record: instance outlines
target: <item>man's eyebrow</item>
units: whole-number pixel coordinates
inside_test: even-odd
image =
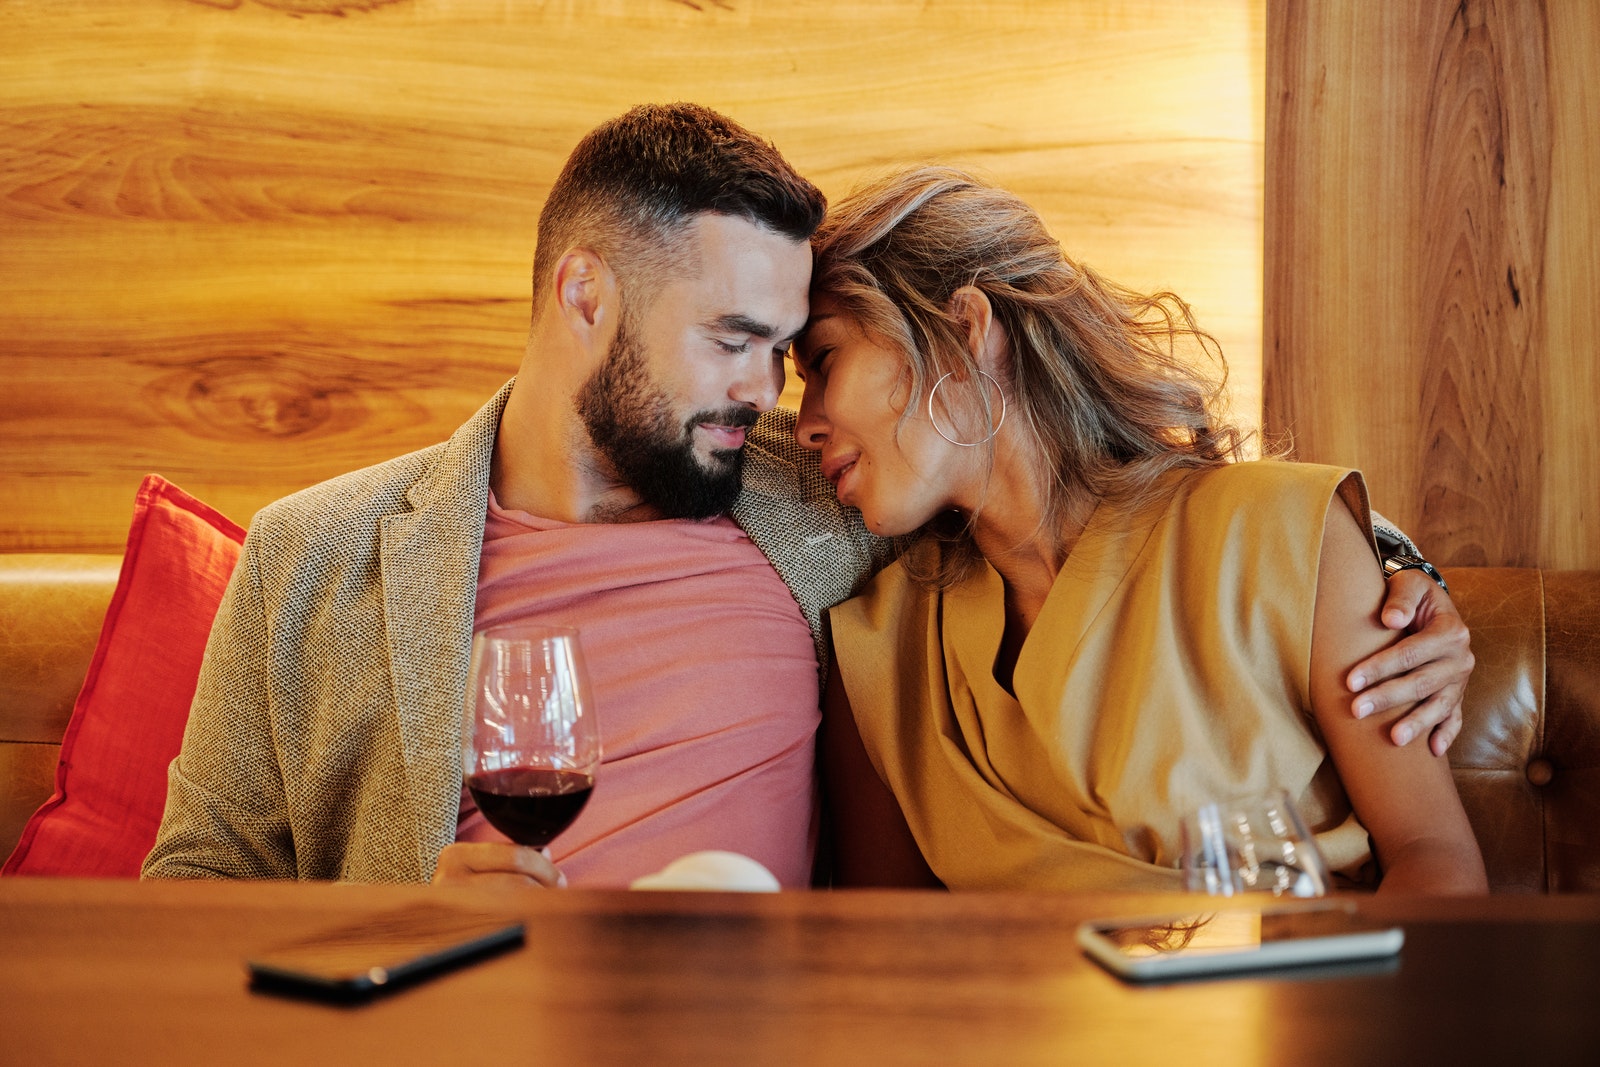
[[[777,335],[777,327],[764,323],[742,314],[735,313],[721,316],[711,321],[710,325],[713,330],[747,334],[766,340],[774,339]],[[780,341],[792,341],[803,331],[804,327],[778,339]]]

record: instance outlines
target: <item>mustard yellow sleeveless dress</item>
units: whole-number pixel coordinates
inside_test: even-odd
[[[832,610],[831,623],[841,671],[867,753],[900,804],[931,869],[952,889],[1170,890],[1180,888],[1178,827],[1183,814],[1204,802],[1283,787],[1294,797],[1333,869],[1354,881],[1370,880],[1369,838],[1354,817],[1312,720],[1308,693],[1312,622],[1322,535],[1328,507],[1347,506],[1364,529],[1371,529],[1366,493],[1360,474],[1326,466],[1264,461],[1169,475],[1139,508],[1100,504],[1060,572],[1020,653],[1010,693],[993,676],[1004,625],[1003,583],[987,564],[955,588],[934,592],[910,580],[902,561],[884,571],[858,596]]]

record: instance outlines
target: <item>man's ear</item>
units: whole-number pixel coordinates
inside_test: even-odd
[[[584,347],[592,350],[597,345],[602,352],[608,346],[618,318],[619,296],[616,276],[597,251],[576,246],[564,253],[555,267],[553,288],[557,311],[563,322]]]
[[[986,294],[974,286],[962,286],[952,294],[948,304],[949,313],[965,330],[968,349],[980,369],[992,374],[999,374],[1006,356],[1003,332],[994,319],[992,304]]]

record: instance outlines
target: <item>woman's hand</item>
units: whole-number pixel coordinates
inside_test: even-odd
[[[508,885],[530,887],[557,888],[566,886],[566,878],[552,862],[547,852],[505,842],[455,842],[441,852],[432,880],[432,884]]]
[[[1352,694],[1351,711],[1359,719],[1408,704],[1416,705],[1390,727],[1390,736],[1396,745],[1404,745],[1431,729],[1430,748],[1435,755],[1443,755],[1462,728],[1462,697],[1475,662],[1470,646],[1470,635],[1448,594],[1425,573],[1415,569],[1401,571],[1388,580],[1387,596],[1381,612],[1382,625],[1391,630],[1409,630],[1408,636],[1388,648],[1357,663],[1345,680]]]

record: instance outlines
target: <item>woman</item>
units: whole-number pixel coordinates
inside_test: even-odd
[[[986,888],[1175,889],[1179,819],[1204,801],[1287,787],[1337,873],[1393,891],[1482,892],[1483,864],[1445,761],[1423,745],[1394,745],[1386,731],[1406,708],[1356,719],[1345,682],[1353,667],[1395,639],[1376,617],[1385,595],[1361,475],[1334,467],[1240,459],[1241,435],[1215,418],[1218,391],[1178,356],[1181,343],[1217,354],[1177,297],[1138,298],[1064,258],[1035,213],[1015,197],[952,170],[927,167],[884,178],[839,204],[814,240],[813,315],[795,361],[805,389],[797,436],[821,454],[823,471],[878,535],[918,535],[913,546],[860,595],[830,613],[836,654],[823,742],[840,882]]]

